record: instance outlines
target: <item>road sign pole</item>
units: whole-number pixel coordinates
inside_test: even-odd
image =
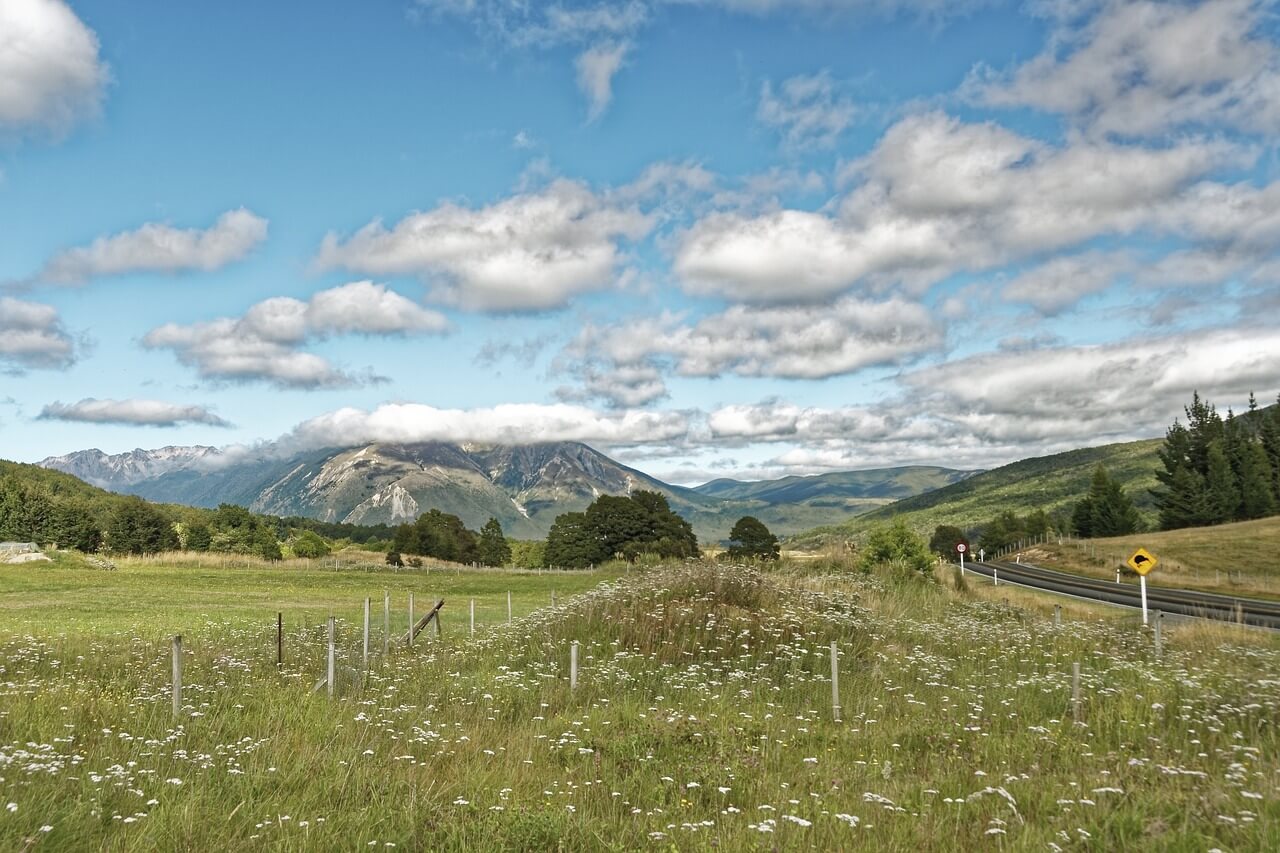
[[[962,550],[960,553],[960,563],[961,573],[963,577],[965,573],[965,564],[964,559],[965,555]]]
[[[1140,589],[1143,624],[1148,625],[1148,613],[1147,598],[1146,579],[1146,575],[1140,575]]]

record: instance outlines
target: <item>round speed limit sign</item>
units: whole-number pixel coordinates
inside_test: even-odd
[[[967,549],[966,543],[960,543],[956,545],[956,550],[960,553],[965,553]]]

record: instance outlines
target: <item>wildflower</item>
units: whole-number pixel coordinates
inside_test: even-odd
[[[859,825],[860,821],[859,817],[855,815],[843,813],[839,813],[834,816],[854,829]]]
[[[808,827],[812,825],[812,822],[803,818],[793,815],[783,815],[783,819],[790,821],[802,827]]]

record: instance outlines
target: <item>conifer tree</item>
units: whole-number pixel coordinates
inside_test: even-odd
[[[1245,446],[1240,475],[1241,501],[1241,516],[1245,519],[1261,518],[1275,513],[1277,504],[1272,489],[1272,472],[1265,449],[1260,442],[1250,442]]]
[[[1211,525],[1235,520],[1241,501],[1241,496],[1235,473],[1232,469],[1222,440],[1218,439],[1210,443],[1207,448],[1206,497],[1207,519]]]

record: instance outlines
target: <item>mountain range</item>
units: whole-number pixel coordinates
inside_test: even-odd
[[[739,517],[753,514],[780,535],[843,522],[875,507],[965,480],[976,472],[921,466],[838,473],[756,482],[717,480],[694,489],[671,485],[618,462],[583,444],[571,442],[502,446],[434,442],[407,444],[375,444],[349,449],[312,451],[289,456],[234,457],[211,447],[168,447],[110,455],[95,449],[44,459],[39,465],[68,473],[103,488],[161,502],[213,507],[226,501],[266,514],[362,524],[404,523],[433,508],[456,515],[475,530],[493,516],[513,538],[544,538],[557,514],[585,509],[596,497],[649,489],[661,492],[704,541],[723,540]]]

